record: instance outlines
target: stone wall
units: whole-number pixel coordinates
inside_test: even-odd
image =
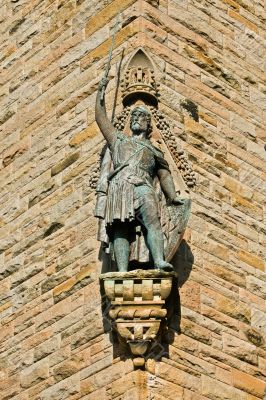
[[[0,396],[2,400],[55,399],[112,399],[254,400],[263,399],[265,389],[266,353],[265,283],[263,205],[265,195],[264,160],[266,94],[263,79],[266,15],[262,0],[8,0],[0,4],[1,35],[0,140],[1,144],[0,167],[0,311],[1,315],[0,338]],[[93,218],[94,192],[90,186],[90,178],[104,141],[94,120],[94,107],[97,85],[106,65],[111,38],[118,10],[121,14],[108,88],[107,102],[111,113],[115,90],[117,66],[124,48],[124,64],[140,45],[145,49],[161,73],[161,109],[170,121],[181,147],[185,150],[197,174],[198,183],[193,195],[193,209],[186,235],[186,257],[180,278],[180,295],[182,307],[181,333],[175,335],[168,351],[150,372],[134,371],[131,359],[123,361],[117,356],[108,332],[104,331],[98,277],[101,270],[96,239],[97,221]]]

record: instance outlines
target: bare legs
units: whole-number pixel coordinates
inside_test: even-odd
[[[117,223],[114,230],[114,237],[113,242],[115,258],[117,264],[118,270],[118,271],[122,272],[126,272],[128,270],[129,254],[130,245],[129,243],[129,239],[128,224],[126,223]]]
[[[150,251],[153,258],[156,269],[171,270],[173,269],[171,264],[167,263],[164,259],[164,241],[163,234],[157,210],[157,205],[152,196],[148,195],[143,203],[140,208],[140,213],[141,217],[140,220],[145,227],[147,231],[147,243]]]
[[[147,233],[147,244],[152,256],[156,269],[172,270],[172,266],[164,260],[164,242],[163,233],[157,211],[157,206],[153,196],[147,194],[144,201],[139,210],[138,219],[146,229]],[[117,265],[119,271],[124,272],[128,271],[129,249],[130,251],[129,236],[129,224],[118,222],[114,228],[114,235],[113,240],[114,252]]]

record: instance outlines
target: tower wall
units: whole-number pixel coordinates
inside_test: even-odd
[[[0,167],[0,318],[0,398],[18,400],[87,399],[116,400],[120,399],[245,400],[263,399],[265,388],[266,325],[265,321],[266,277],[263,256],[265,252],[265,230],[263,208],[265,196],[265,118],[266,98],[263,78],[265,42],[265,11],[262,0],[137,0],[58,0],[6,1],[0,5],[1,35],[0,140],[1,144]],[[99,244],[96,239],[97,222],[93,215],[95,193],[91,186],[99,153],[104,143],[94,118],[94,106],[99,79],[103,76],[118,10],[121,14],[114,49],[107,96],[108,114],[112,113],[117,81],[117,69],[124,49],[122,68],[140,46],[147,52],[156,65],[161,94],[159,108],[169,120],[180,147],[184,149],[197,175],[197,187],[192,192],[192,212],[179,257],[181,322],[167,349],[148,371],[134,371],[132,360],[119,358],[118,343],[112,343],[108,321],[102,308],[99,281],[102,265],[98,258]],[[119,91],[116,112],[121,111],[121,95]]]

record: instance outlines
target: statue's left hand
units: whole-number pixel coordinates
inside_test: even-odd
[[[183,205],[184,203],[184,201],[177,196],[173,199],[172,200],[170,204],[173,205]]]

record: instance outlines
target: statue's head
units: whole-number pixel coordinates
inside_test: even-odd
[[[149,138],[152,132],[151,115],[150,111],[149,111],[144,105],[136,106],[131,112],[130,127],[132,131],[133,135],[139,135],[144,133],[146,138]]]

